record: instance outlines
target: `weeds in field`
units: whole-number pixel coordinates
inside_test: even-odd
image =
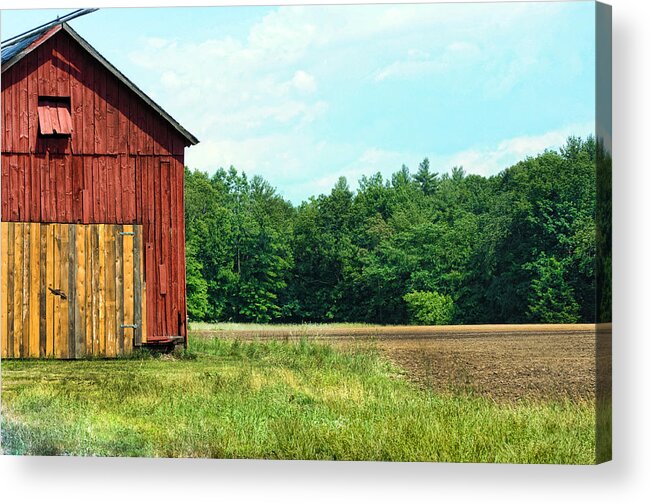
[[[126,359],[77,361],[3,361],[2,451],[10,454],[247,458],[360,460],[573,463],[594,463],[594,402],[521,403],[506,405],[471,395],[439,395],[420,389],[398,376],[401,372],[370,348],[342,351],[302,339],[298,342],[225,340],[198,338],[191,341],[190,350],[168,355],[139,354]]]

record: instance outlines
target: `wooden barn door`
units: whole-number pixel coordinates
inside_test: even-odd
[[[92,225],[20,223],[2,223],[2,290],[1,305],[2,357],[14,358],[27,357],[79,358],[86,356],[112,357],[130,353],[134,345],[143,344],[147,329],[143,325],[146,319],[141,226],[97,224]]]

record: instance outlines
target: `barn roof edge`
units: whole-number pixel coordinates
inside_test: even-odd
[[[49,28],[29,38],[29,42],[23,46],[19,46],[18,50],[12,53],[6,61],[2,61],[2,66],[1,71],[4,72],[60,30],[64,31],[69,35],[112,74],[147,104],[152,108],[176,130],[182,136],[186,139],[189,145],[195,145],[199,143],[198,139],[186,129],[168,113],[148,96],[135,84],[105,58],[89,43],[65,22]]]

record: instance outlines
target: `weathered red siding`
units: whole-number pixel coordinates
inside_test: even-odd
[[[1,216],[3,221],[57,223],[73,223],[142,224],[144,237],[145,275],[147,290],[148,342],[164,340],[171,336],[187,337],[186,316],[183,187],[183,154],[186,141],[167,121],[91,56],[64,31],[54,31],[51,37],[2,74],[2,173]],[[73,132],[70,138],[50,138],[38,136],[38,96],[70,97]]]

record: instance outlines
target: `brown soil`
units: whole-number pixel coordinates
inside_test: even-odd
[[[595,325],[503,325],[418,327],[412,326],[375,326],[348,328],[344,327],[304,327],[294,330],[279,330],[272,327],[255,330],[204,332],[194,334],[210,337],[249,339],[297,339],[304,337],[346,347],[361,345],[374,347],[397,365],[407,371],[409,378],[420,385],[441,392],[467,391],[487,396],[499,401],[510,401],[522,399],[560,399],[587,400],[595,398],[595,362],[596,334]],[[610,326],[598,332],[600,340],[610,340]]]

